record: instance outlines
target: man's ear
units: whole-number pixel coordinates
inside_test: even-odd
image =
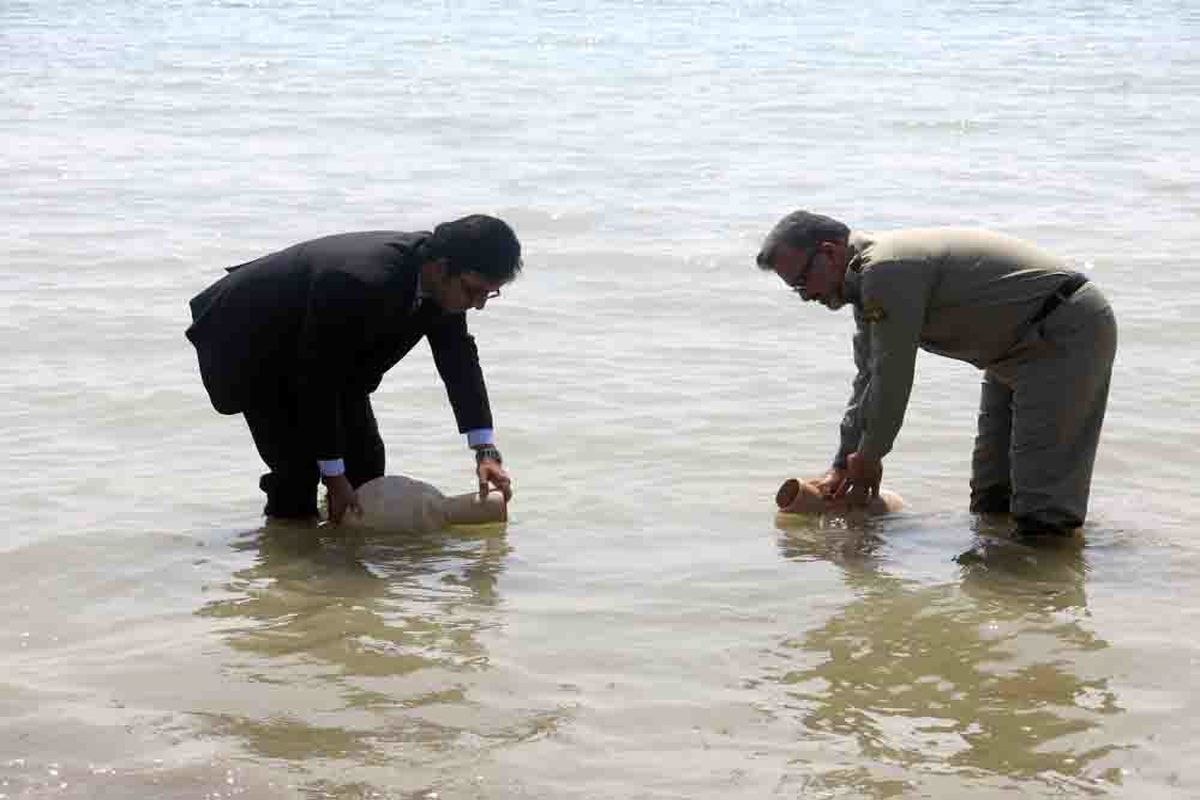
[[[846,244],[834,241],[822,241],[817,246],[818,252],[824,253],[834,265],[840,265],[844,263],[846,250]]]
[[[444,281],[448,273],[448,260],[444,257],[440,257],[426,262],[422,267],[422,272],[424,276],[439,284]]]

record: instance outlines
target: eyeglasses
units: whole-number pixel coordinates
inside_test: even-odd
[[[815,258],[819,253],[819,249],[814,248],[806,261],[804,266],[799,272],[787,285],[797,294],[803,294],[806,287],[806,281],[812,269]]]
[[[490,289],[473,283],[469,283],[463,275],[459,279],[464,291],[474,304],[481,302],[485,302],[499,297],[501,293],[499,289]]]

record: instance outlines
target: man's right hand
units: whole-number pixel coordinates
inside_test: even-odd
[[[362,510],[359,504],[356,493],[346,476],[344,474],[335,476],[326,476],[322,478],[327,490],[327,503],[329,520],[335,525],[339,525],[348,511],[361,516]]]
[[[847,472],[845,468],[831,467],[823,476],[814,482],[823,497],[827,499],[832,499],[836,491],[846,478]]]

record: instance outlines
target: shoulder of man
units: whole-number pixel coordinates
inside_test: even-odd
[[[367,285],[382,288],[404,285],[415,282],[418,263],[419,247],[426,237],[421,232],[411,233],[392,231],[361,231],[321,238],[305,243],[304,256],[315,271],[334,271],[348,274]]]
[[[887,312],[886,308],[882,302],[873,298],[869,298],[864,300],[861,311],[859,316],[864,323],[871,324],[881,322],[887,318]]]
[[[938,258],[922,248],[897,247],[885,242],[883,248],[874,248],[855,265],[859,274],[860,318],[865,323],[877,323],[887,319],[899,309],[923,305],[927,299],[929,286],[936,280]]]

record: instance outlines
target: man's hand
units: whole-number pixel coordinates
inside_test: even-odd
[[[832,467],[820,478],[815,480],[814,483],[821,494],[826,499],[832,499],[835,495],[838,489],[846,478],[846,469],[837,467]]]
[[[868,458],[855,451],[847,457],[847,468],[843,479],[836,491],[834,497],[839,499],[845,497],[851,507],[865,507],[871,498],[878,496],[883,469],[881,460]]]
[[[481,501],[485,500],[492,486],[501,491],[506,503],[512,498],[511,480],[500,462],[489,458],[484,458],[477,462],[477,474],[479,485],[479,497]]]
[[[327,490],[327,503],[329,520],[335,525],[340,525],[347,511],[361,516],[362,510],[359,504],[356,493],[346,476],[344,474],[335,476],[326,476],[322,478]]]

